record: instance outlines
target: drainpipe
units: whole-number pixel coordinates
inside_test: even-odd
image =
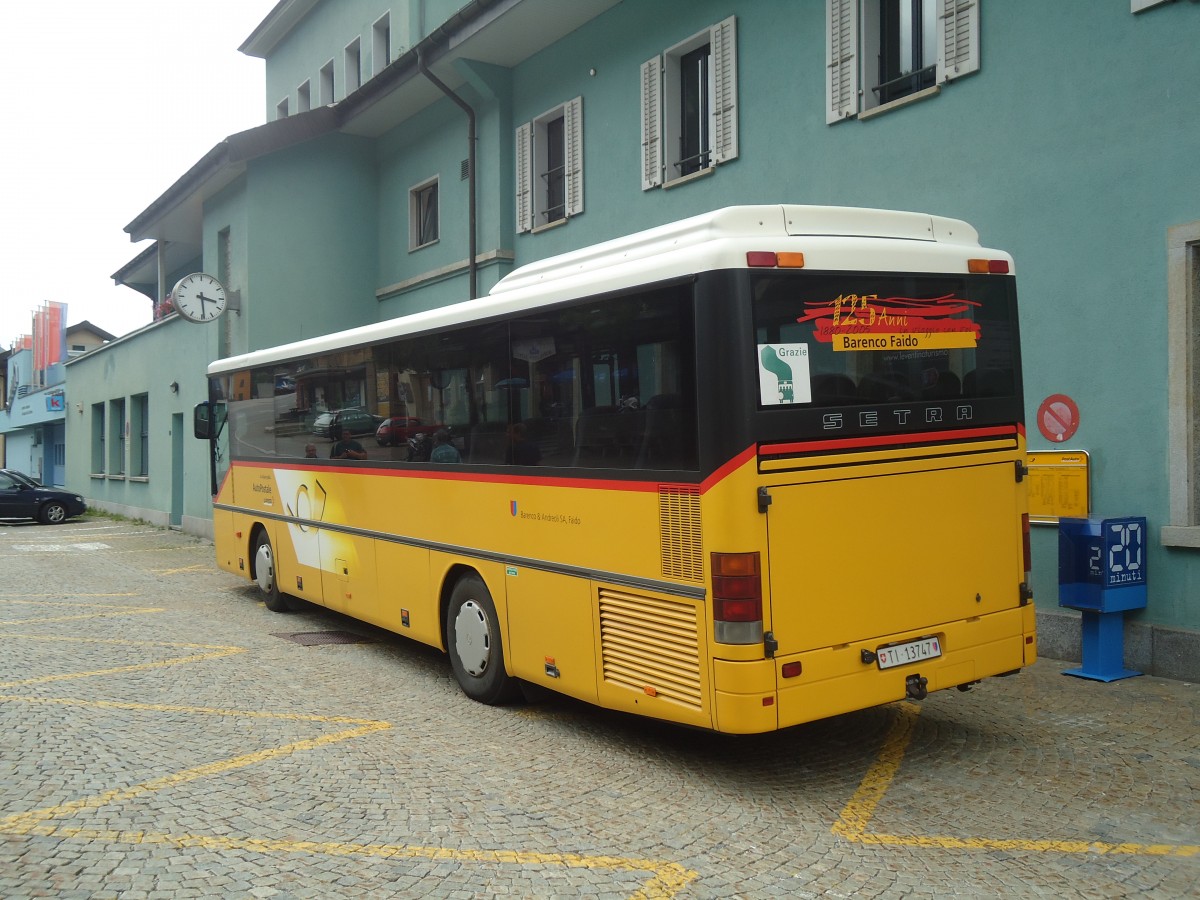
[[[431,72],[427,67],[421,53],[418,48],[417,61],[419,70],[444,94],[467,113],[468,121],[469,242],[469,300],[477,299],[476,190],[476,117],[474,109]]]

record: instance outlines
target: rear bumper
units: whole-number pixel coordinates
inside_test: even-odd
[[[752,662],[714,661],[714,688],[717,729],[732,733],[752,733],[782,728],[906,698],[908,677],[915,675],[926,679],[929,693],[1017,670],[1034,662],[1037,656],[1034,606],[1030,605],[918,632],[906,633]],[[881,645],[933,635],[939,636],[943,656],[881,671],[874,662],[863,662],[863,650],[874,652]],[[785,679],[780,674],[783,664],[800,662],[801,674]]]

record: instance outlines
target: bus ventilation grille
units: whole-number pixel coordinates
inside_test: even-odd
[[[670,485],[659,485],[661,571],[664,576],[699,582],[703,579],[700,501],[699,488],[694,486]]]
[[[694,604],[632,594],[603,587],[599,594],[603,677],[606,682],[674,701],[697,710],[701,708],[702,695],[700,673],[698,616]]]

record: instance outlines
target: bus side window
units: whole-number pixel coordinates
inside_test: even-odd
[[[636,467],[656,469],[689,467],[684,458],[684,444],[685,436],[694,432],[694,428],[687,424],[685,410],[678,394],[665,394],[652,397],[647,403],[645,409],[645,426]]]

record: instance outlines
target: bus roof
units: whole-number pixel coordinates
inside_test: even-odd
[[[747,251],[802,251],[807,269],[924,272],[965,272],[964,259],[980,255],[1011,260],[1005,253],[980,248],[976,230],[963,221],[921,213],[846,207],[784,205],[728,207],[523,265],[499,281],[487,296],[344,331],[214,361],[208,368],[209,374],[218,374],[400,337],[521,312],[560,301],[663,281],[705,271],[746,267]]]

